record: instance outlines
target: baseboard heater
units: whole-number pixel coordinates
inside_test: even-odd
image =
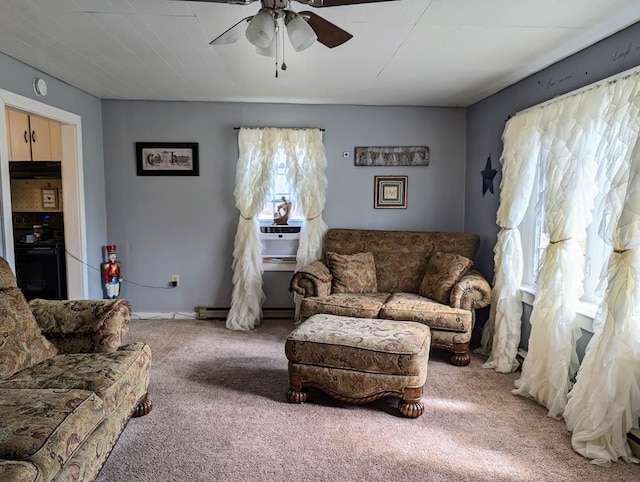
[[[632,451],[636,457],[640,457],[640,429],[632,429],[627,435],[627,439],[629,444]]]
[[[519,365],[519,369],[521,369],[525,359],[527,355],[527,350],[526,350],[522,348],[518,348],[516,356],[516,361],[517,361]]]
[[[229,312],[230,308],[226,307],[198,306],[196,310],[196,319],[226,319]],[[295,308],[271,308],[267,307],[263,309],[263,319],[294,319]]]

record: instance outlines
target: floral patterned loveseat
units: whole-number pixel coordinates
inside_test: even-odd
[[[490,304],[491,288],[486,279],[471,267],[480,242],[477,235],[465,233],[367,230],[349,229],[329,229],[323,240],[323,258],[297,270],[291,278],[290,289],[303,296],[298,310],[301,321],[317,313],[366,318],[413,321],[427,324],[431,330],[431,346],[452,351],[450,363],[462,366],[470,364],[469,345],[475,320],[475,310]]]
[[[95,478],[130,417],[144,415],[152,409],[147,395],[151,354],[148,344],[142,343],[121,346],[121,339],[128,329],[130,316],[130,304],[124,300],[62,301],[33,300],[27,304],[6,261],[0,257],[0,481],[25,482],[70,481],[91,481]]]

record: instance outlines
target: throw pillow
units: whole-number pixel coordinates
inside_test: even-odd
[[[0,292],[0,379],[6,378],[19,371],[53,357],[57,354],[57,348],[42,335],[39,327],[21,291],[17,288],[10,288]]]
[[[452,288],[473,265],[473,261],[459,254],[439,252],[434,252],[429,259],[427,263],[426,272],[419,289],[419,294],[426,297],[443,304],[449,305],[451,292]]]
[[[344,255],[333,252],[327,252],[326,257],[327,265],[333,277],[332,284],[332,293],[373,293],[377,292],[377,284],[375,263],[373,254],[369,252],[350,255]]]

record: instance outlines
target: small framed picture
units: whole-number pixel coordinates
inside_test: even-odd
[[[199,166],[198,143],[177,143],[155,142],[136,142],[137,176],[199,176]]]
[[[408,176],[374,176],[374,209],[407,209],[407,186]]]
[[[53,188],[41,188],[42,198],[42,207],[48,209],[58,209],[58,200],[57,189]]]

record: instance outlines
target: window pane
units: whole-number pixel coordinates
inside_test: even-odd
[[[277,164],[273,188],[270,198],[266,201],[258,217],[259,221],[273,221],[275,215],[279,205],[283,202],[281,197],[285,197],[287,201],[292,203],[289,220],[303,220],[304,217],[302,213],[294,191],[289,181],[284,160]]]
[[[537,192],[532,193],[532,200],[527,214],[523,220],[522,231],[525,260],[530,259],[530,263],[525,262],[524,271],[524,281],[535,285],[545,251],[549,244],[549,238],[544,229],[545,224],[543,212],[544,192],[544,183],[536,180]],[[582,257],[582,264],[576,268],[584,272],[584,293],[581,299],[585,302],[597,304],[602,300],[602,294],[598,290],[601,275],[609,256],[611,249],[598,235],[600,220],[594,218],[588,228],[583,238],[579,240]]]

